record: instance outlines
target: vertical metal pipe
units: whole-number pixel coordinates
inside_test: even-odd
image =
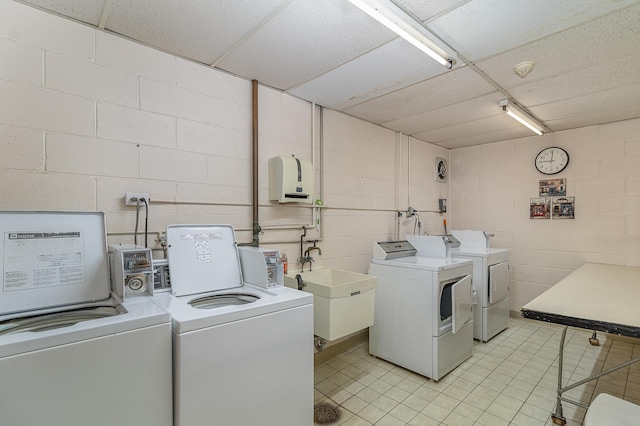
[[[259,237],[261,229],[259,222],[259,203],[258,196],[259,192],[258,183],[258,129],[258,81],[254,79],[252,82],[252,181],[252,204],[253,210],[252,214],[253,218],[253,237],[252,246],[257,247],[259,246]]]

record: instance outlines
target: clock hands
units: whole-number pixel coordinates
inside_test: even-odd
[[[540,161],[541,163],[546,162],[553,163],[554,161],[554,159],[553,159],[555,151],[552,150],[551,153],[551,159],[549,160],[542,160]]]

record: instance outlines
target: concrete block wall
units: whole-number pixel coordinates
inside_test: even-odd
[[[316,161],[316,190],[319,195],[319,157],[323,157],[323,214],[319,230],[309,229],[307,239],[322,238],[323,255],[316,262],[366,273],[373,241],[400,238],[413,232],[415,221],[397,217],[397,210],[418,209],[425,231],[435,234],[443,233],[442,220],[448,219],[449,228],[478,229],[494,233],[493,246],[512,248],[511,307],[515,311],[586,261],[640,265],[640,119],[449,151],[330,110],[323,110],[322,148],[320,152],[320,110],[307,102],[260,85],[259,92],[259,174],[260,224],[267,229],[261,237],[261,244],[287,250],[290,263],[297,259],[302,225],[313,225],[312,208],[275,205],[268,200],[267,160],[274,155],[292,155]],[[227,74],[9,0],[0,0],[0,209],[39,210],[97,210],[106,212],[110,243],[132,241],[136,209],[123,206],[124,192],[151,193],[150,226],[152,241],[171,223],[228,223],[236,227],[239,242],[251,241],[251,82]],[[554,145],[568,149],[571,159],[568,169],[558,176],[568,178],[568,195],[577,197],[575,220],[529,220],[529,199],[537,197],[539,180],[545,177],[534,170],[533,159],[542,148]],[[451,158],[448,184],[434,182],[434,157]],[[449,199],[447,215],[437,214],[437,198]]]
[[[640,266],[640,119],[559,132],[490,144],[451,150],[452,175],[451,192],[451,226],[460,229],[481,229],[495,234],[491,244],[495,247],[511,248],[511,310],[517,310],[586,262]],[[539,181],[546,178],[534,169],[534,159],[538,152],[549,146],[559,146],[568,151],[570,158],[569,166],[561,173],[550,177],[567,179],[567,196],[575,196],[575,219],[549,220],[533,220],[529,218],[529,200],[539,196]]]
[[[236,227],[238,242],[251,242],[251,82],[9,0],[0,0],[0,203],[0,209],[51,210],[96,210],[106,212],[109,243],[132,242],[136,207],[124,207],[124,192],[150,193],[151,201],[149,212],[150,246],[158,247],[155,239],[171,223],[228,223]],[[320,181],[319,158],[324,155],[324,206],[321,229],[309,228],[307,239],[322,238],[323,255],[316,262],[366,273],[373,242],[412,231],[411,223],[398,224],[395,209],[407,209],[411,191],[415,191],[416,210],[432,208],[444,191],[439,189],[431,200],[432,183],[408,188],[409,151],[413,171],[433,175],[433,155],[447,156],[448,151],[333,111],[324,110],[322,153],[320,141],[320,107],[261,85],[259,89],[259,185],[260,223],[265,229],[260,244],[286,250],[291,263],[297,258],[302,225],[315,225],[312,208],[272,204],[268,199],[268,158],[278,155],[291,155],[315,161],[317,195]]]

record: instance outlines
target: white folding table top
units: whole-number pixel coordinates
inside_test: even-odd
[[[526,305],[522,309],[524,317],[584,328],[631,336],[640,337],[640,267],[591,263],[586,263],[575,271]]]

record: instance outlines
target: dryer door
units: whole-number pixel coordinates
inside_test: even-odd
[[[471,275],[467,275],[452,286],[452,332],[454,334],[462,328],[462,326],[472,318],[472,293],[471,289],[472,279]]]
[[[491,305],[502,300],[509,295],[509,262],[503,262],[489,267],[488,303]]]

